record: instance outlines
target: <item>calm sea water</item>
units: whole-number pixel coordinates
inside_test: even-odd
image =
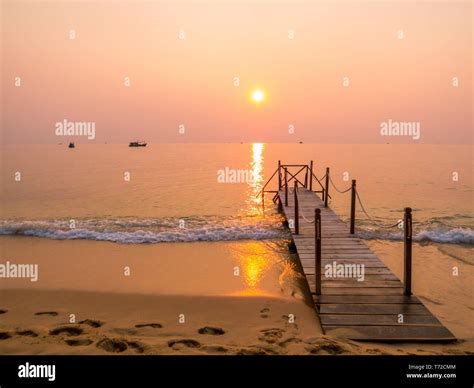
[[[42,145],[8,146],[2,148],[0,235],[27,235],[60,239],[79,239],[102,240],[120,243],[153,243],[178,241],[221,241],[251,239],[278,239],[287,235],[269,195],[263,212],[259,192],[276,168],[278,160],[290,164],[308,163],[314,160],[316,174],[321,177],[329,166],[334,184],[341,190],[347,189],[351,179],[357,179],[358,191],[371,221],[358,206],[357,225],[359,234],[365,239],[400,240],[402,235],[396,228],[388,229],[383,226],[396,223],[403,215],[403,208],[408,205],[414,209],[415,237],[417,241],[453,244],[474,244],[472,152],[470,146],[404,145],[331,145],[299,144],[152,144],[145,148],[130,148],[125,145],[101,145],[79,144],[74,150],[62,145]],[[348,218],[350,194],[339,194],[331,187],[332,199],[330,205],[344,218]],[[254,179],[249,182],[232,182],[232,177],[227,172],[227,182],[219,182],[219,170],[250,172]],[[275,179],[269,187],[275,189]]]
[[[474,228],[472,155],[470,146],[398,145],[227,144],[152,144],[145,148],[130,148],[125,145],[100,145],[78,144],[76,149],[68,149],[65,145],[11,146],[2,148],[1,169],[0,253],[3,259],[18,262],[39,262],[43,270],[39,284],[2,279],[2,287],[23,287],[141,293],[209,295],[267,295],[282,298],[305,297],[305,287],[286,245],[289,236],[269,195],[262,211],[260,189],[276,169],[278,160],[291,165],[314,161],[316,174],[321,177],[329,165],[334,185],[345,191],[351,179],[357,179],[358,192],[372,221],[368,219],[358,204],[356,231],[399,278],[403,278],[403,251],[400,229],[383,227],[394,224],[403,217],[403,207],[413,207],[414,230],[413,289],[433,313],[460,338],[474,339],[472,327],[474,284]],[[338,194],[331,185],[331,207],[345,219],[349,215],[350,194]],[[134,264],[135,282],[124,282],[121,274],[108,270],[129,265],[132,259]],[[235,183],[228,171],[244,173],[254,178],[248,182]],[[235,266],[242,268],[242,276],[233,276]],[[220,182],[222,170],[227,181]],[[276,179],[268,187],[276,189]]]

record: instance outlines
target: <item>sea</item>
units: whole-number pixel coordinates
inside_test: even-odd
[[[67,143],[52,145],[9,145],[1,147],[0,238],[35,239],[57,241],[108,242],[113,248],[151,245],[167,247],[164,254],[171,262],[175,255],[183,258],[191,256],[198,267],[200,257],[212,257],[216,264],[232,257],[247,264],[246,285],[238,292],[242,294],[277,293],[295,293],[283,286],[285,274],[291,277],[297,269],[288,270],[290,235],[273,199],[274,193],[266,194],[263,204],[261,191],[279,164],[309,164],[312,160],[314,174],[321,179],[329,168],[331,178],[329,206],[347,222],[350,212],[350,192],[345,192],[355,178],[360,201],[356,202],[356,232],[400,278],[403,273],[403,231],[397,227],[405,207],[413,208],[414,262],[413,289],[433,312],[465,336],[474,336],[466,321],[474,319],[474,255],[473,161],[471,145],[355,144],[278,144],[253,143],[233,144],[155,144],[134,148],[124,144],[92,144],[85,142],[68,149]],[[235,293],[235,287],[227,289],[225,282],[213,281],[200,272],[201,283],[194,283],[192,288],[180,287],[180,292],[218,294]],[[177,292],[171,283],[163,282],[158,292]],[[275,175],[266,186],[265,190],[276,190],[278,181]],[[3,243],[2,256],[10,256],[9,243]]]

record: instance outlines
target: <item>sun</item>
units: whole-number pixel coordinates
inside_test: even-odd
[[[265,96],[264,92],[260,89],[257,89],[253,91],[251,97],[254,102],[258,104],[264,101],[265,97]]]

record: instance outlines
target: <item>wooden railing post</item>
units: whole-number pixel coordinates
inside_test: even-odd
[[[308,175],[309,167],[310,166],[306,165],[305,177],[304,186],[306,188],[308,188]]]
[[[352,180],[351,195],[351,199],[350,224],[350,234],[354,234],[355,232],[355,215],[356,195],[356,180]]]
[[[281,177],[281,162],[279,159],[278,164],[278,190],[281,190],[281,182],[282,184]]]
[[[298,183],[295,179],[294,186],[294,198],[295,218],[295,234],[298,235],[299,233],[299,213],[298,194],[297,195],[298,187]]]
[[[408,296],[412,295],[411,287],[412,279],[412,213],[412,209],[408,207],[404,209],[404,295]]]
[[[284,170],[285,171],[284,173],[285,191],[285,206],[288,206],[288,178],[287,167],[285,167]]]
[[[315,270],[315,291],[316,295],[321,295],[321,219],[320,210],[318,207],[315,211]]]
[[[324,201],[324,205],[326,208],[328,204],[328,200],[329,178],[330,170],[327,166],[326,171],[326,175],[325,186],[326,184],[325,191]]]
[[[312,191],[313,175],[313,160],[311,160],[310,163],[309,184],[309,190]]]

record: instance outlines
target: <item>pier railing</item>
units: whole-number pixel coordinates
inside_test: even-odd
[[[412,217],[411,208],[404,208],[404,214],[403,225],[400,225],[400,221],[394,224],[388,225],[381,225],[370,217],[363,204],[357,189],[356,179],[352,179],[350,186],[343,190],[339,189],[334,183],[332,179],[329,166],[326,168],[325,175],[320,178],[315,174],[313,161],[311,159],[310,164],[283,164],[278,160],[278,167],[265,184],[258,195],[262,195],[262,205],[264,205],[264,197],[266,193],[275,193],[273,200],[275,202],[279,200],[281,206],[281,199],[278,194],[280,190],[284,190],[284,205],[288,207],[288,199],[291,188],[290,184],[293,180],[294,210],[294,234],[298,235],[300,231],[300,218],[298,194],[299,187],[320,194],[325,207],[329,207],[329,201],[332,197],[329,193],[330,185],[337,193],[344,194],[350,192],[350,234],[355,234],[355,226],[356,202],[358,202],[361,209],[368,219],[383,228],[403,227],[404,243],[404,295],[411,295],[412,271]],[[315,226],[315,268],[316,294],[321,295],[321,247],[322,237],[321,208],[315,209],[314,220],[308,220],[303,216],[307,222],[314,222]],[[278,179],[278,190],[266,190],[267,186],[275,177],[276,175]],[[317,188],[313,191],[313,184]]]
[[[310,161],[310,164],[283,164],[278,160],[278,166],[257,195],[262,197],[262,204],[264,207],[265,201],[265,194],[270,193],[274,194],[273,200],[275,203],[278,197],[278,192],[283,189],[285,190],[285,204],[287,207],[288,201],[288,192],[291,191],[291,185],[292,181],[298,183],[298,185],[316,193],[321,194],[321,198],[327,202],[326,197],[331,198],[331,196],[327,194],[327,184],[325,188],[321,181],[327,176],[325,175],[320,179],[315,175],[313,161]],[[273,181],[276,176],[278,180],[278,186],[277,190],[268,190],[267,187]],[[318,189],[313,190],[313,186]]]

